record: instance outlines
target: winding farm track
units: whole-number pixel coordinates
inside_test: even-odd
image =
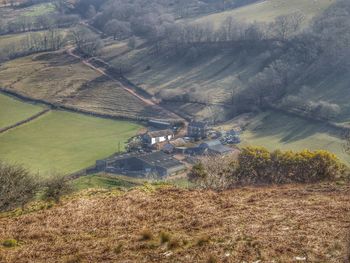
[[[109,74],[105,72],[106,71],[102,69],[95,66],[87,60],[74,53],[74,48],[69,48],[71,49],[67,49],[67,53],[72,56],[78,59],[85,65],[96,71],[101,74],[121,84],[122,88],[145,103],[150,106],[156,106],[160,107],[159,105],[155,103],[151,100],[145,98],[138,94],[133,90],[129,88],[124,85],[118,80]]]

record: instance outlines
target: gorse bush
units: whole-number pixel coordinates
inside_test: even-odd
[[[282,152],[278,150],[271,153],[264,148],[260,148],[248,147],[249,148],[244,148],[238,158],[238,167],[234,175],[234,176],[238,183],[249,184],[261,184],[272,183],[276,184],[287,183],[310,183],[327,180],[331,180],[341,173],[344,167],[343,166],[335,155],[325,151],[311,151],[305,150],[301,152],[291,152],[293,151]]]
[[[237,159],[231,156],[223,157],[210,157],[206,158],[194,166],[189,174],[189,179],[204,188],[223,189],[243,185],[275,184],[296,183],[312,183],[321,181],[332,180],[343,173],[345,171],[345,167],[338,159],[335,155],[325,151],[310,151],[306,150],[299,152],[295,152],[289,151],[285,152],[279,151],[270,152],[264,148],[258,147],[243,148]]]

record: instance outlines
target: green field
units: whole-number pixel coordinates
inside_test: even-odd
[[[299,12],[305,15],[306,21],[310,21],[314,16],[319,14],[336,1],[334,0],[266,0],[231,10],[202,17],[193,21],[203,23],[209,22],[213,22],[215,26],[219,26],[227,17],[231,16],[238,20],[246,22],[269,22],[273,21],[276,17],[289,14],[295,12]]]
[[[41,4],[35,5],[33,7],[27,8],[23,15],[28,16],[39,16],[54,12],[55,11],[55,7],[54,4],[50,3],[45,3]]]
[[[119,142],[120,142],[122,151],[124,143],[129,138],[136,134],[141,127],[140,125],[124,121],[117,121],[99,118],[91,117],[79,114],[61,111],[53,111],[27,124],[0,135],[0,159],[13,163],[17,163],[22,164],[34,172],[38,172],[42,175],[47,176],[51,173],[62,173],[64,174],[74,172],[94,164],[96,160],[106,157],[117,151]]]
[[[279,149],[284,150],[293,150],[298,151],[306,149],[315,150],[323,149],[334,153],[345,163],[350,164],[350,156],[344,152],[343,148],[345,141],[341,139],[342,134],[337,131],[317,122],[315,123],[295,117],[280,113],[275,113],[270,112],[266,113],[263,113],[254,118],[247,128],[242,137],[242,146],[252,145],[257,146],[263,146],[271,150]]]
[[[1,94],[0,95],[0,128],[3,128],[14,124],[18,122],[26,119],[38,113],[44,109],[44,107],[37,105],[24,103],[18,100],[8,96]]]

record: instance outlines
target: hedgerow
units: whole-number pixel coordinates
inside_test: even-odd
[[[206,188],[210,188],[223,189],[243,185],[275,184],[298,183],[312,183],[329,180],[333,180],[344,173],[346,167],[340,162],[336,155],[323,150],[313,151],[306,150],[299,152],[288,151],[284,152],[278,150],[271,152],[264,148],[260,147],[245,147],[236,159],[232,156],[222,157],[207,157],[199,163],[194,166],[189,175],[190,180]]]

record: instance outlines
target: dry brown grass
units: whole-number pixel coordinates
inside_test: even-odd
[[[159,107],[147,104],[123,89],[122,84],[117,81],[108,78],[93,70],[82,63],[78,59],[74,58],[63,52],[54,52],[42,53],[16,59],[0,65],[0,86],[27,97],[46,101],[52,103],[61,104],[75,109],[118,117],[143,118],[176,119],[177,117]]]
[[[73,198],[50,209],[15,217],[0,218],[0,240],[17,239],[20,244],[13,248],[0,247],[0,262],[152,262],[255,262],[259,260],[263,262],[296,262],[296,257],[305,258],[304,262],[343,262],[347,254],[347,235],[350,229],[350,185],[318,184],[317,185],[272,187],[264,188],[246,188],[218,193],[210,191],[184,190],[173,188],[163,188],[151,192],[138,189],[122,194],[101,193]],[[175,243],[169,245],[160,241],[160,234],[166,232],[171,234],[171,238]],[[139,239],[145,228],[152,233],[152,239]]]

